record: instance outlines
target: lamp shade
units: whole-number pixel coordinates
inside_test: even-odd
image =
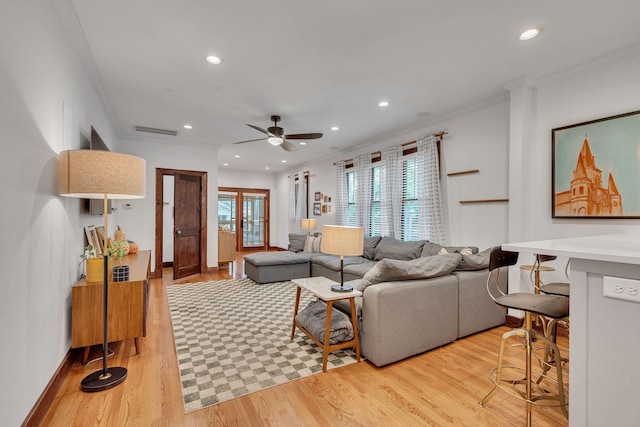
[[[322,229],[321,252],[334,255],[353,256],[363,255],[364,233],[364,229],[360,227],[341,226],[329,225],[324,225]]]
[[[315,219],[302,219],[301,222],[301,228],[307,230],[315,230],[317,226],[317,220]]]
[[[131,199],[144,198],[146,193],[146,163],[144,159],[131,155],[99,150],[71,150],[60,153],[60,172],[59,179],[61,196],[94,199]]]

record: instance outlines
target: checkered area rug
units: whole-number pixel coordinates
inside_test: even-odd
[[[286,382],[321,372],[323,352],[305,334],[298,330],[292,342],[290,338],[296,287],[292,282],[282,282],[259,285],[250,279],[231,280],[173,285],[166,287],[171,314],[185,409],[186,413]],[[355,362],[355,353],[348,348],[329,354],[327,370]],[[300,301],[300,311],[315,297],[303,290]]]

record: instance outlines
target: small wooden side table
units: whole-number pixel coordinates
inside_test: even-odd
[[[356,359],[360,363],[360,349],[355,301],[355,296],[361,296],[362,292],[355,290],[343,293],[333,292],[330,287],[337,283],[325,277],[313,277],[311,278],[294,279],[291,281],[297,285],[291,336],[292,341],[294,339],[296,326],[300,329],[320,347],[323,348],[323,364],[322,371],[326,372],[328,353],[344,348],[351,347],[355,347],[356,351]],[[300,296],[302,288],[307,290],[327,304],[325,331],[324,343],[321,342],[297,322],[296,317],[298,313]],[[350,303],[351,319],[355,336],[352,340],[340,342],[335,344],[329,344],[332,310],[333,302],[344,299],[348,299]]]

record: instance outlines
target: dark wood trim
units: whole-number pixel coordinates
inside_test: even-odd
[[[478,169],[474,169],[472,170],[459,171],[457,172],[447,173],[448,178],[449,177],[462,175],[478,173],[479,171]]]
[[[512,315],[506,314],[505,319],[505,326],[512,328],[521,328],[525,319],[521,318]]]
[[[218,187],[218,192],[233,192],[237,193],[237,197],[243,193],[263,193],[266,195],[265,200],[265,247],[256,248],[255,250],[263,251],[270,247],[270,212],[271,198],[270,189],[251,188],[231,187]],[[239,222],[240,218],[236,213],[236,251],[253,251],[253,248],[243,248],[242,241],[242,233],[238,232],[240,229]],[[236,203],[236,210],[238,207],[239,203]]]
[[[47,413],[50,409],[65,380],[69,375],[73,363],[73,359],[71,349],[69,349],[58,368],[22,424],[23,427],[35,427],[41,425]]]
[[[207,189],[208,173],[199,171],[168,169],[156,168],[156,189],[155,226],[155,271],[150,275],[154,278],[162,278],[162,270],[163,260],[162,246],[163,238],[163,177],[166,175],[174,176],[179,173],[199,176],[201,181],[201,218],[200,225],[201,249],[200,254],[201,274],[205,274],[208,270],[207,261],[207,240],[208,236],[207,225]]]
[[[162,265],[163,268],[173,267],[173,262],[163,262]]]
[[[505,317],[505,326],[512,328],[522,328],[524,323],[524,319],[511,315],[507,314]],[[558,323],[556,332],[557,336],[569,337],[569,328],[563,323]],[[533,328],[542,334],[542,326],[534,324]]]

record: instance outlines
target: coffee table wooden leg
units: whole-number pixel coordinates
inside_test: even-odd
[[[355,300],[352,296],[350,299],[349,297],[350,303],[351,319],[353,327],[356,353],[356,357],[358,362],[360,362],[360,349],[359,338],[358,327],[356,307]]]
[[[332,309],[333,301],[328,301],[327,304],[325,331],[323,351],[323,367],[322,369],[325,373],[327,369],[327,364],[330,347],[330,342],[331,321]]]
[[[293,340],[295,335],[296,321],[296,317],[298,313],[300,296],[301,292],[301,288],[297,286],[296,293],[296,297],[295,301],[293,319],[291,335],[291,340]]]

